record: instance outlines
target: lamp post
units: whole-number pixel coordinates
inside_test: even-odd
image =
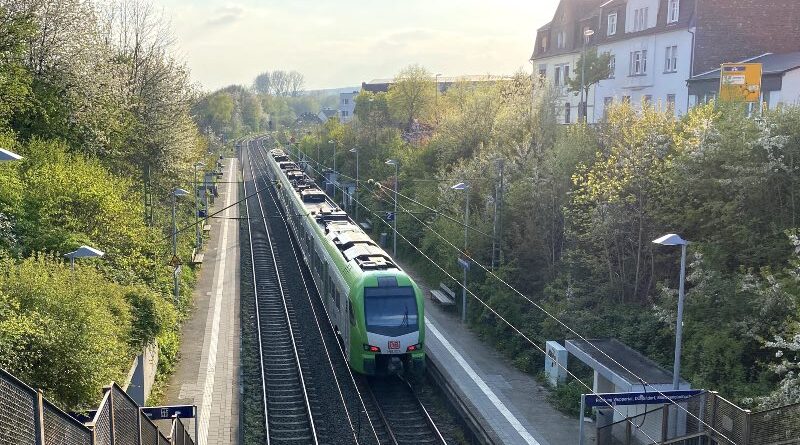
[[[467,291],[466,286],[468,266],[467,252],[468,244],[468,232],[469,210],[469,185],[463,182],[461,182],[451,187],[452,190],[463,190],[465,194],[464,233],[464,247],[463,251],[465,256],[462,260],[461,266],[463,270],[462,293],[462,311],[461,318],[462,322],[466,322],[467,296]]]
[[[63,255],[70,259],[70,266],[71,272],[74,272],[74,263],[76,258],[87,258],[100,257],[104,256],[104,252],[89,246],[83,245],[76,250]]]
[[[177,258],[177,233],[176,212],[177,198],[188,195],[189,192],[180,188],[173,189],[172,198],[172,248],[173,258]],[[173,274],[174,278],[174,297],[177,302],[179,296],[179,278],[180,264],[176,264]]]
[[[682,323],[684,304],[685,270],[686,256],[686,247],[689,242],[683,239],[679,235],[673,234],[666,234],[652,242],[661,245],[670,246],[681,245],[681,261],[680,268],[679,289],[678,308],[676,324],[675,353],[673,373],[673,389],[678,391],[680,380],[681,344],[682,338]]]
[[[336,187],[337,183],[336,170],[336,141],[334,140],[327,141],[333,145],[333,169],[331,178],[333,186],[333,202],[336,203]]]
[[[352,153],[355,153],[356,157],[356,172],[355,180],[356,178],[355,193],[355,201],[358,201],[359,183],[359,150],[355,147],[348,150]],[[354,203],[355,207],[355,217],[356,223],[358,223],[359,207],[358,202]]]
[[[387,165],[391,165],[395,166],[394,194],[394,202],[393,225],[393,257],[397,255],[396,251],[397,243],[397,225],[398,213],[397,215],[398,185],[399,163],[397,160],[390,159],[385,162]]]
[[[0,148],[0,162],[11,161],[21,160],[22,156],[19,155],[10,151]]]
[[[586,44],[590,37],[594,34],[594,30],[590,29],[585,29],[583,33],[584,37],[582,53],[581,64],[581,89],[580,93],[579,114],[583,119],[586,123],[586,109],[584,101],[585,76],[586,54]]]
[[[194,201],[195,207],[194,211],[195,215],[195,227],[196,241],[195,246],[198,251],[202,248],[202,233],[200,229],[198,196],[199,194],[198,180],[197,178],[198,168],[201,168],[205,166],[203,162],[198,162],[194,164]]]

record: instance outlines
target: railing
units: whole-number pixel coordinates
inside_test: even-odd
[[[173,419],[170,439],[164,436],[150,419],[141,412],[139,406],[117,385],[113,383],[104,389],[104,394],[100,406],[90,421],[84,424],[61,410],[43,397],[41,391],[37,391],[23,383],[10,374],[0,369],[0,444],[45,445],[194,445],[194,441],[189,435],[180,419]]]
[[[800,403],[760,412],[754,413],[739,407],[714,392],[705,392],[679,403],[683,409],[668,405],[597,428],[597,445],[640,445],[645,444],[704,445],[708,444],[721,445],[779,445],[800,444]]]

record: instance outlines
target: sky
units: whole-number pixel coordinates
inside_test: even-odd
[[[470,74],[511,74],[520,69],[530,70],[529,60],[537,28],[551,20],[559,0],[243,0],[236,2],[209,0],[155,0],[171,21],[177,42],[177,54],[187,62],[193,79],[205,92],[233,84],[249,85],[259,73],[274,69],[297,70],[305,76],[306,89],[352,87],[375,78],[391,78],[407,65],[418,63],[434,73],[450,76]]]

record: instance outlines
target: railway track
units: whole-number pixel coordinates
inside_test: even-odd
[[[367,431],[361,431],[355,435],[361,443],[371,443],[399,445],[404,444],[445,444],[446,442],[430,415],[407,382],[397,377],[368,379],[363,376],[354,377],[347,368],[347,373],[355,388],[354,392],[360,403],[349,409],[348,417],[356,417],[356,422],[367,421]],[[327,330],[331,336],[335,335],[316,292],[312,297],[312,292],[306,291],[313,310],[323,315]],[[302,255],[287,225],[284,223],[286,234],[298,268],[303,269],[307,266],[298,260]],[[266,148],[257,145],[258,155],[254,155],[260,162],[262,169],[266,164]],[[304,273],[304,285],[307,289],[317,287],[308,274]],[[274,195],[274,190],[270,189],[269,195],[274,206],[271,211],[280,212],[279,205]],[[338,348],[340,361],[344,361],[344,352],[339,341],[334,341]],[[340,388],[348,384],[343,377],[337,384]],[[356,415],[355,410],[361,410],[365,415]],[[280,250],[282,254],[288,254],[282,245]]]
[[[301,366],[297,343],[285,293],[286,277],[282,272],[273,246],[265,212],[259,195],[247,200],[246,207],[255,299],[255,305],[263,397],[266,436],[268,444],[319,444],[311,411],[308,393]],[[249,152],[245,149],[243,155],[250,167],[251,176],[244,175],[244,184],[246,196],[256,191]]]

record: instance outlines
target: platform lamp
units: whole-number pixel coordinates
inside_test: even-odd
[[[686,253],[686,247],[689,242],[683,239],[679,235],[673,234],[668,234],[654,240],[653,243],[666,246],[681,246],[681,257],[679,281],[679,287],[678,308],[676,324],[675,351],[673,377],[673,389],[678,391],[680,382],[681,347],[682,339],[682,322],[684,306],[685,273]]]
[[[460,190],[464,191],[465,195],[464,231],[464,247],[463,249],[465,258],[463,258],[464,263],[461,265],[463,270],[462,293],[462,317],[461,315],[462,322],[466,322],[467,296],[467,290],[466,286],[468,265],[467,253],[468,243],[468,233],[469,211],[469,190],[470,186],[466,183],[462,182],[451,187],[452,190]]]
[[[333,160],[332,170],[333,191],[333,201],[336,202],[336,188],[337,184],[336,169],[336,140],[331,140],[327,141],[333,145]]]
[[[387,165],[395,166],[394,195],[394,202],[393,225],[393,257],[397,255],[396,251],[397,243],[397,220],[398,216],[397,212],[398,194],[398,185],[399,163],[397,160],[389,159],[385,161],[386,166]]]
[[[71,272],[74,272],[74,263],[76,258],[95,258],[104,256],[104,252],[89,246],[83,245],[76,250],[63,255],[70,259],[70,268]]]
[[[205,167],[205,164],[201,162],[194,163],[194,198],[195,227],[195,236],[196,234],[195,243],[195,248],[199,251],[202,247],[202,233],[200,229],[198,194],[199,196],[198,177],[197,179],[198,168],[202,168]]]
[[[358,148],[353,147],[348,152],[355,153],[356,157],[356,174],[355,178],[356,182],[355,191],[355,219],[358,223],[359,207],[358,203],[359,181],[359,152]]]
[[[0,148],[0,162],[21,160],[23,157],[17,154],[12,152],[5,149]]]
[[[177,257],[177,231],[176,214],[177,198],[188,195],[191,193],[181,188],[175,188],[172,193],[172,248],[173,258]],[[176,303],[179,297],[179,281],[178,272],[181,266],[177,264],[173,273],[174,277],[174,296]]]

